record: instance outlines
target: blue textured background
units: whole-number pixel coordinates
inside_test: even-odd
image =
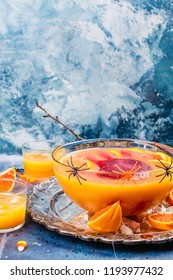
[[[75,140],[73,136],[51,120],[42,118],[43,114],[35,105],[36,100],[54,116],[58,115],[61,120],[71,127],[84,138],[103,137],[123,137],[143,139],[158,141],[172,145],[173,141],[173,24],[172,16],[173,4],[171,0],[155,0],[150,1],[138,0],[90,0],[86,1],[82,0],[29,0],[0,0],[0,153],[20,153],[22,143],[33,139],[53,139],[59,143]]]

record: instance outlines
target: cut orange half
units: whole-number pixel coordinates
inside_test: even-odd
[[[96,231],[101,232],[112,232],[116,233],[118,230],[122,222],[122,210],[119,201],[102,209],[94,214],[90,219],[87,224],[90,228]]]
[[[163,212],[159,213],[153,213],[149,214],[146,216],[147,220],[154,228],[162,230],[173,230],[173,213],[166,212]]]
[[[169,195],[168,195],[166,199],[169,204],[172,205],[173,205],[173,190],[172,190]]]
[[[7,180],[2,180],[2,181],[0,180],[0,188],[0,192],[9,192],[13,189],[14,183],[14,181],[11,181],[16,179],[16,171],[15,167],[12,167],[2,172],[0,172],[0,179],[4,179],[5,179]],[[11,180],[8,181],[8,179],[9,179]]]

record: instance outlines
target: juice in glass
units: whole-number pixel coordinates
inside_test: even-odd
[[[107,206],[119,200],[120,202],[124,216],[132,216],[143,212],[159,204],[169,193],[173,186],[172,175],[166,174],[166,167],[170,166],[172,169],[172,159],[171,154],[167,154],[159,148],[157,149],[153,144],[153,150],[151,149],[152,145],[148,151],[145,146],[139,143],[139,147],[130,147],[120,144],[115,147],[108,143],[108,147],[97,147],[97,141],[90,149],[89,144],[79,146],[80,144],[75,147],[66,149],[65,146],[61,148],[57,148],[53,153],[55,175],[57,179],[64,191],[76,204],[92,213],[94,213]]]
[[[52,150],[54,147],[54,142],[50,141],[32,141],[34,142],[29,142],[23,145],[22,149],[23,153],[24,169],[24,174],[27,176],[35,178],[38,180],[44,180],[54,176],[53,165],[51,155]]]
[[[20,181],[8,179],[0,179],[0,229],[0,233],[10,232],[16,230],[20,228],[24,225],[25,221],[26,209],[26,201],[27,189],[26,184]],[[1,191],[2,185],[7,183],[11,182],[12,187],[13,186],[11,190],[5,192]]]

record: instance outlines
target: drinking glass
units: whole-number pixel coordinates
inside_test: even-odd
[[[24,174],[27,176],[35,178],[37,180],[41,180],[39,181],[45,180],[53,176],[54,176],[53,165],[51,155],[52,150],[55,148],[55,143],[52,141],[46,141],[42,140],[44,141],[34,141],[23,144],[22,148],[24,167]]]
[[[20,228],[24,225],[25,221],[26,211],[27,185],[23,182],[18,180],[8,179],[0,179],[0,233],[5,233],[10,232],[16,230]]]

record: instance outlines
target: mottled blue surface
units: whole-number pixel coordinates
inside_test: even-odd
[[[153,140],[173,145],[173,51],[173,23],[172,19],[173,5],[171,0],[154,0],[150,1],[140,0],[90,0],[86,1],[82,0],[29,0],[0,0],[0,141],[0,153],[20,153],[22,143],[34,139],[53,139],[60,143],[74,140],[74,137],[51,120],[42,118],[43,114],[36,106],[36,99],[54,116],[58,115],[60,119],[73,128],[85,138],[106,137],[123,137]]]
[[[139,245],[115,245],[113,250],[113,245],[99,242],[91,242],[83,241],[79,239],[67,236],[63,236],[51,231],[47,230],[43,226],[33,223],[28,217],[27,221],[26,226],[20,230],[8,235],[6,244],[2,255],[2,259],[21,260],[19,259],[44,260],[76,260],[131,260],[173,260],[173,243],[168,243],[155,245],[151,244]],[[16,242],[24,239],[28,244],[28,248],[22,252],[18,252],[16,249]]]
[[[51,120],[42,118],[43,114],[36,106],[37,99],[53,116],[58,115],[62,121],[69,125],[84,138],[107,137],[124,137],[153,140],[173,145],[173,23],[172,19],[173,5],[171,0],[120,0],[78,0],[74,1],[70,0],[0,0],[0,169],[5,169],[17,162],[19,167],[23,164],[21,158],[6,157],[1,154],[13,154],[21,152],[22,143],[34,139],[53,139],[60,143],[74,140],[73,136]],[[2,259],[121,259],[173,259],[173,242],[157,245],[144,245],[132,246],[116,245],[114,251],[112,245],[84,241],[52,232],[33,222],[27,217],[26,226],[12,234],[8,234],[2,254]],[[16,252],[16,242],[22,239],[28,241],[28,248],[23,252]]]

